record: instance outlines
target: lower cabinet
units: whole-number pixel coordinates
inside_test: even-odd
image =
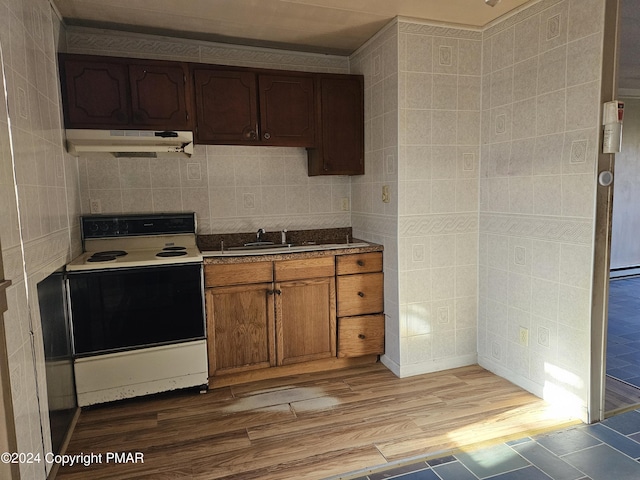
[[[336,355],[336,300],[333,256],[314,259],[290,260],[237,264],[209,265],[205,267],[206,302],[208,331],[209,359],[209,376],[220,375],[322,359]]]
[[[232,373],[261,368],[266,368],[275,365],[274,334],[275,323],[273,295],[268,294],[273,290],[272,283],[259,283],[242,285],[208,288],[205,297],[207,311],[209,373]]]
[[[384,341],[385,323],[383,314],[361,316],[345,317],[339,319],[338,339],[338,357],[355,357],[373,354],[380,354],[384,353]]]
[[[384,279],[382,271],[382,252],[377,252],[348,255],[336,257],[336,265],[338,300],[338,357],[356,357],[364,355],[384,353],[384,296],[383,291]]]
[[[335,368],[348,365],[343,363],[357,357],[375,356],[384,353],[383,281],[381,251],[371,254],[334,256],[240,263],[205,264],[205,297],[207,317],[209,370],[210,386],[214,386],[277,376],[273,369],[291,374],[308,370],[308,366]]]
[[[286,365],[336,356],[335,278],[325,278],[313,279],[276,283],[275,309],[276,313],[276,335],[277,365]]]

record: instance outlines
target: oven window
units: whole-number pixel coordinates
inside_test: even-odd
[[[77,356],[81,356],[205,338],[200,264],[109,269],[101,271],[79,272],[69,272],[68,277],[69,293],[71,305],[74,351]]]

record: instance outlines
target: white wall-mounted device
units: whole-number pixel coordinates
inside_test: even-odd
[[[621,151],[622,135],[622,129],[624,109],[624,102],[616,100],[605,102],[603,108],[603,117],[602,121],[604,129],[602,151],[604,153],[617,153]]]

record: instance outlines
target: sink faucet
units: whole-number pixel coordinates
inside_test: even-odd
[[[258,242],[262,242],[263,240],[263,236],[265,232],[266,231],[262,228],[259,228],[257,232],[256,237]]]

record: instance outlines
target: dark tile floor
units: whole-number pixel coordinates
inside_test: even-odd
[[[376,480],[388,479],[407,480],[566,480],[640,480],[640,410],[634,410],[610,418],[598,424],[576,426],[554,432],[451,455],[392,468],[360,472],[335,477],[331,479]]]
[[[618,379],[635,386],[640,387],[640,276],[627,278],[612,279],[610,283],[607,349],[607,375]]]

